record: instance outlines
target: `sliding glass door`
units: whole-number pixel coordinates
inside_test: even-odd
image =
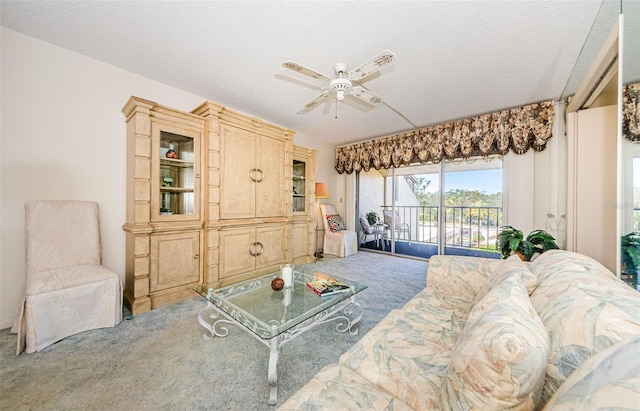
[[[487,159],[480,159],[472,162],[458,161],[444,164],[444,178],[445,192],[443,204],[445,215],[445,223],[444,254],[480,256],[485,257],[496,257],[495,242],[499,228],[502,224],[502,161],[499,156]]]
[[[358,203],[357,210],[361,222],[359,236],[362,249],[425,258],[438,254],[475,255],[491,257],[498,256],[495,252],[495,237],[502,222],[502,164],[500,156],[495,158],[403,167],[397,169],[361,171],[357,178]]]

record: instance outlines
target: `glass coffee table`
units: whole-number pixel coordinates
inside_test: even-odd
[[[277,401],[277,365],[280,347],[305,332],[321,324],[331,321],[337,321],[335,331],[342,333],[358,334],[357,323],[361,320],[363,313],[361,306],[355,301],[355,296],[368,286],[328,274],[308,269],[303,266],[294,269],[292,286],[275,292],[271,287],[272,280],[280,275],[279,271],[237,283],[225,285],[221,282],[208,283],[193,289],[207,300],[207,306],[199,312],[198,321],[207,331],[203,336],[206,340],[227,336],[228,330],[224,324],[236,324],[270,348],[270,353],[267,378],[270,389],[268,404],[275,405]],[[349,286],[346,291],[327,296],[320,297],[305,285],[308,281],[327,276],[334,278]]]

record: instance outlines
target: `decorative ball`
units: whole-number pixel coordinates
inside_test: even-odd
[[[271,288],[275,291],[279,291],[283,289],[285,284],[283,279],[281,278],[276,278],[272,280],[271,284]]]

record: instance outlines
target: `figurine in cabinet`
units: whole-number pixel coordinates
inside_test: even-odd
[[[176,157],[175,146],[173,142],[169,142],[169,149],[166,154],[166,157],[169,158],[175,159]]]

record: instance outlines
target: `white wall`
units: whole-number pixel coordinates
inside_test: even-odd
[[[535,169],[534,228],[545,230],[555,237],[560,249],[566,249],[567,223],[567,146],[565,113],[566,103],[555,103],[556,114],[553,126],[553,137],[547,143],[547,147],[544,151],[535,153],[534,160]]]
[[[368,212],[372,211],[377,213],[379,219],[382,221],[383,217],[381,207],[384,203],[384,193],[385,177],[377,170],[372,168],[367,172],[361,171],[359,175],[359,197],[360,217],[365,217]]]
[[[11,325],[25,280],[24,202],[33,199],[79,199],[96,201],[100,204],[103,263],[120,275],[124,283],[125,257],[125,236],[121,227],[125,223],[126,125],[121,109],[132,94],[163,105],[189,111],[201,104],[205,98],[165,85],[7,29],[1,28],[1,111],[0,226],[0,329]],[[329,164],[325,167],[318,166],[319,179],[335,184],[333,149],[304,136],[296,136],[296,144],[318,149],[318,164]],[[242,112],[241,107],[230,107]]]
[[[542,229],[547,231],[557,239],[560,247],[564,249],[564,239],[566,235],[566,169],[563,165],[566,161],[566,154],[562,150],[564,135],[559,136],[554,135],[548,143],[546,149],[541,152],[536,152],[532,149],[522,155],[510,153],[503,157],[503,224],[513,226],[523,231],[525,236],[534,230]],[[561,116],[565,113],[555,113]]]

